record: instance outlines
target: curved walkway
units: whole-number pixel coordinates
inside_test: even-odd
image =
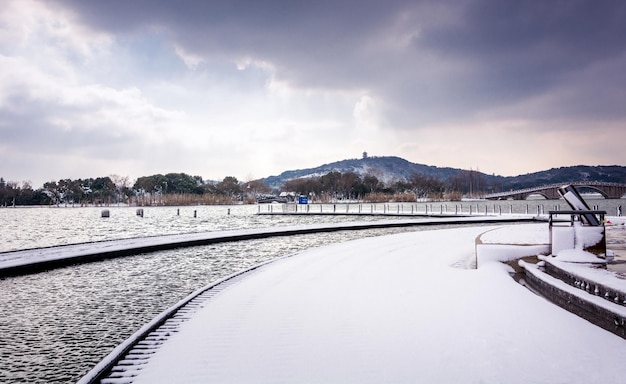
[[[464,382],[551,383],[555,382],[590,383],[620,382],[625,374],[621,363],[626,356],[623,340],[549,303],[513,281],[504,265],[492,262],[472,271],[449,267],[473,255],[476,236],[491,228],[468,227],[435,231],[413,232],[359,240],[313,249],[271,262],[207,288],[198,294],[207,296],[191,308],[179,307],[157,320],[162,326],[142,339],[129,340],[79,383],[271,383],[337,383],[354,382],[365,383]],[[98,376],[114,364],[107,379]],[[580,351],[603,351],[599,353],[584,353]]]

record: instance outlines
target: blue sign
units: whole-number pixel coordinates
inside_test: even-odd
[[[298,203],[301,204],[308,204],[308,197],[306,196],[299,196],[299,198]]]

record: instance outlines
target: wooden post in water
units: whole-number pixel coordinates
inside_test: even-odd
[[[197,216],[197,210],[194,210],[194,212],[193,217],[196,218]]]

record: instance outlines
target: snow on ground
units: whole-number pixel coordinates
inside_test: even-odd
[[[497,261],[506,262],[524,257],[550,253],[550,243],[549,228],[547,223],[541,224],[532,224],[521,226],[515,225],[499,227],[486,231],[479,236],[476,241],[476,265],[480,266]]]
[[[309,250],[274,262],[247,274],[245,278],[220,292],[165,342],[135,379],[134,383],[301,383],[597,383],[626,383],[626,341],[542,299],[516,283],[509,275],[508,267],[498,262],[485,263],[475,270],[452,268],[474,256],[476,237],[491,227],[476,227],[416,232],[364,239]],[[531,230],[532,226],[520,225],[518,231]]]
[[[526,225],[522,226],[514,225],[498,227],[494,229],[485,231],[480,237],[481,242],[485,244],[502,244],[525,245],[550,244],[549,227],[548,223],[540,223],[542,224]]]

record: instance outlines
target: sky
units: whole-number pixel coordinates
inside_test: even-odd
[[[419,164],[479,170],[492,175],[513,176],[569,165],[626,165],[626,22],[626,3],[619,1],[501,1],[459,0],[451,1],[365,0],[298,2],[291,1],[115,0],[108,1],[62,0],[4,0],[0,12],[0,178],[18,182],[28,181],[37,188],[47,181],[118,175],[132,179],[157,173],[182,172],[216,181],[230,175],[246,181],[360,156],[398,156]]]

